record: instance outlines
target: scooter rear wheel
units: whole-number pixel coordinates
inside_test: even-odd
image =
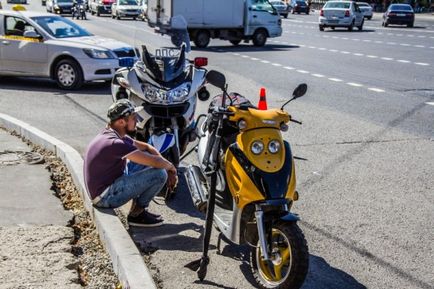
[[[252,247],[251,254],[251,260],[250,265],[255,279],[260,288],[267,289],[299,288],[302,286],[308,271],[309,258],[308,247],[304,235],[296,223],[280,222],[272,226],[272,249],[271,258],[268,262],[263,260],[263,256],[258,242],[257,247]]]

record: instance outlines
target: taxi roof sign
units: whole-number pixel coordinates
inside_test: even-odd
[[[26,11],[26,8],[22,5],[21,5],[17,4],[19,5],[14,5],[12,8],[13,11]]]

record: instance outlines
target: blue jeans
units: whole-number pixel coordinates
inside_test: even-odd
[[[107,193],[96,205],[97,207],[108,208],[117,208],[125,204],[133,198],[139,206],[143,208],[147,207],[154,196],[160,192],[167,180],[167,174],[166,170],[147,167],[143,169],[133,172],[130,171],[129,174],[125,174],[117,179],[115,181],[109,188]]]

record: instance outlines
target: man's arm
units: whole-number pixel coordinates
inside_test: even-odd
[[[137,140],[133,140],[133,142],[134,146],[138,148],[138,149],[142,151],[146,151],[154,155],[160,155],[159,151],[157,150],[152,146],[144,142],[139,141]]]
[[[143,165],[150,166],[156,168],[160,168],[168,170],[176,173],[176,169],[173,164],[160,155],[159,154],[157,155],[146,152],[139,150],[137,150],[130,153],[124,157],[130,160],[135,163],[137,163]]]

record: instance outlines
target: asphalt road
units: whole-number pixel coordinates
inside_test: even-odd
[[[308,94],[287,107],[294,118],[303,121],[303,126],[293,125],[284,137],[292,144],[293,153],[308,160],[296,161],[300,199],[293,208],[303,219],[300,224],[310,248],[310,269],[304,288],[434,288],[434,104],[434,16],[416,15],[415,28],[391,27],[383,28],[378,14],[370,21],[366,20],[363,32],[340,30],[320,32],[316,23],[318,15],[291,15],[283,21],[284,35],[270,40],[264,48],[255,48],[250,43],[234,47],[228,41],[212,40],[209,48],[202,50],[194,49],[192,55],[209,57],[209,68],[224,72],[229,84],[229,90],[236,91],[257,102],[259,87],[267,87],[268,107],[276,107],[284,102],[298,83],[308,83]],[[135,230],[131,232],[136,241],[146,241],[159,248],[151,257],[166,288],[255,288],[248,267],[248,248],[222,243],[222,255],[215,254],[216,236],[212,238],[211,262],[206,283],[197,283],[195,274],[182,266],[200,256],[202,215],[194,211],[184,183],[174,201],[167,207],[154,204],[152,209],[163,214],[166,224],[160,228]],[[20,78],[0,78],[0,111],[21,119],[72,145],[82,153],[93,136],[104,126],[106,109],[111,102],[110,89],[105,83],[86,84],[81,91],[67,92],[58,90],[53,82]],[[165,44],[168,40],[153,33],[144,22],[89,16],[89,20],[77,22],[96,34],[118,39],[137,46],[145,44],[154,48]],[[39,2],[31,2],[30,9],[43,10]],[[207,103],[200,103],[197,114],[205,112]],[[185,163],[195,161],[192,155]]]

